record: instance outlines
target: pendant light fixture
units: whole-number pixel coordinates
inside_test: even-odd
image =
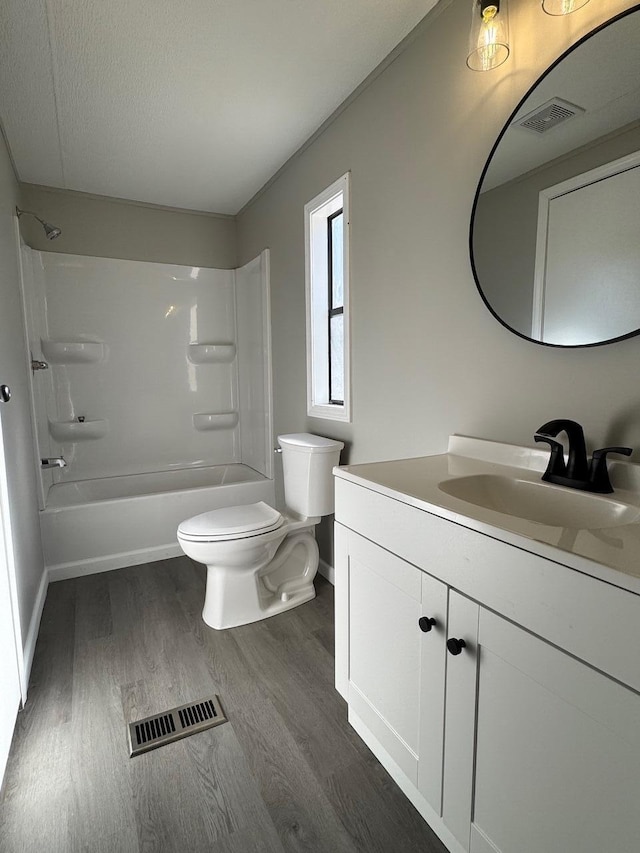
[[[505,62],[509,55],[509,45],[507,0],[472,0],[472,21],[469,39],[469,48],[467,60],[467,66],[471,69],[477,71],[487,71],[497,67]],[[545,0],[545,2],[562,2],[562,0]],[[572,0],[563,0],[568,3]]]

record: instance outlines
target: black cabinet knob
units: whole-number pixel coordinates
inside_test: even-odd
[[[461,653],[462,649],[466,647],[466,643],[463,639],[449,638],[446,645],[449,652],[453,655],[458,655]]]
[[[429,632],[437,623],[435,619],[429,617],[423,616],[418,619],[418,624],[422,632]]]
[[[11,398],[11,391],[8,385],[0,385],[0,402],[7,403]]]

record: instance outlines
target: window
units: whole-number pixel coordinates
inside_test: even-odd
[[[306,294],[307,326],[307,413],[312,416],[346,421],[350,421],[348,275],[349,241],[349,175],[346,174],[305,206]]]

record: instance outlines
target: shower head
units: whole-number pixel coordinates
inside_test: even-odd
[[[19,209],[21,208],[16,207],[16,214],[19,219],[23,215],[28,215],[33,217],[40,222],[44,229],[47,239],[52,240],[60,236],[62,232],[61,229],[43,220],[36,214],[32,212]]]
[[[56,238],[62,234],[61,229],[46,222],[42,222],[47,239],[52,240]]]

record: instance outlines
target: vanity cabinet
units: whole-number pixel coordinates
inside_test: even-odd
[[[336,687],[348,701],[350,722],[452,853],[636,853],[640,848],[640,678],[637,641],[640,624],[640,597],[366,488],[338,478],[336,488]],[[420,630],[419,619],[436,619],[429,632]],[[447,652],[447,640],[462,642]]]

